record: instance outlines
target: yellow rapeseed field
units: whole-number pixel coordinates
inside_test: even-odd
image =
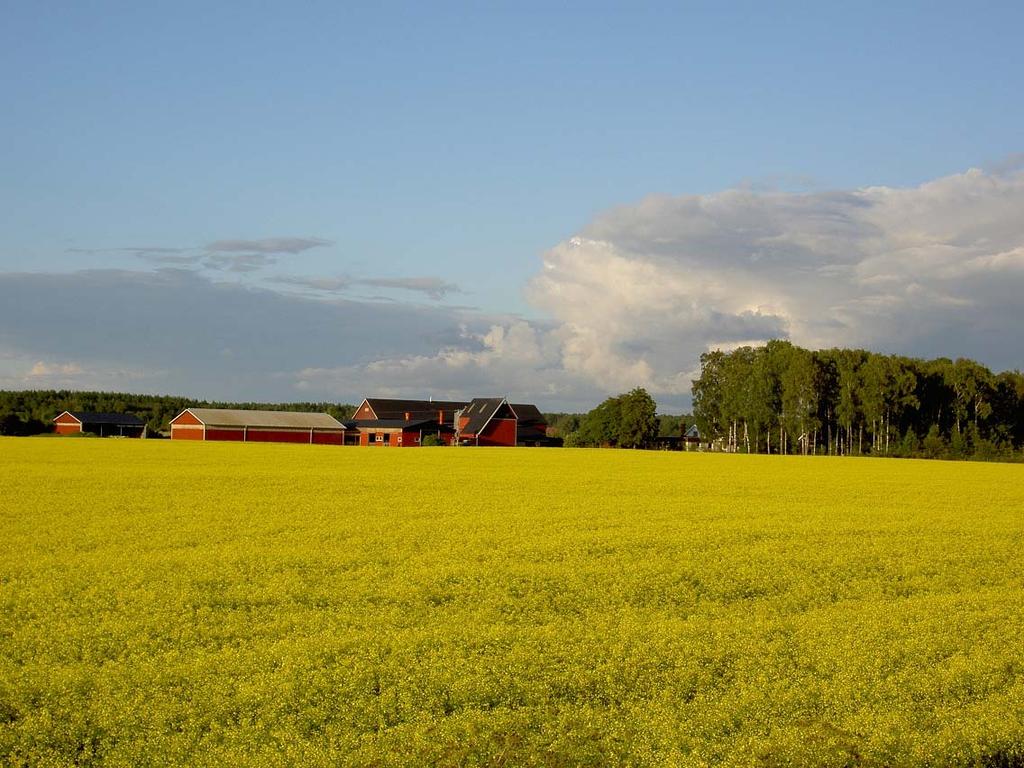
[[[887,460],[712,455],[596,450],[438,448],[409,450],[151,441],[11,438],[0,440],[0,764],[12,766],[644,765],[1011,766],[1024,762],[1024,466]]]

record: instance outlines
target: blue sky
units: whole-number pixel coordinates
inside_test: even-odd
[[[215,376],[181,360],[156,374],[95,346],[44,344],[39,338],[63,330],[42,314],[0,319],[0,386],[113,385],[93,363],[136,371],[135,388],[224,397],[358,399],[364,385],[397,391],[527,388],[492,371],[515,355],[493,349],[494,328],[505,342],[524,320],[538,339],[538,368],[562,382],[528,394],[562,407],[581,406],[627,380],[594,372],[616,364],[676,407],[686,407],[685,386],[665,382],[692,374],[692,351],[745,334],[782,332],[807,343],[885,343],[873,334],[809,332],[796,300],[756,296],[714,312],[742,317],[745,311],[778,319],[722,334],[692,323],[671,325],[690,355],[665,367],[657,344],[624,334],[600,363],[573,364],[573,350],[589,332],[585,307],[565,307],[560,296],[584,304],[603,301],[545,278],[571,270],[559,250],[575,236],[600,231],[628,262],[657,265],[650,244],[624,248],[607,224],[655,196],[709,201],[735,190],[769,201],[875,188],[917,190],[975,169],[1010,186],[996,197],[1016,194],[1024,122],[1022,4],[907,4],[524,4],[276,4],[26,3],[9,6],[0,33],[0,89],[6,114],[0,126],[0,295],[40,272],[59,280],[85,269],[122,281],[180,278],[258,301],[268,290],[317,317],[324,303],[366,305],[361,337],[373,337],[377,316],[388,308],[427,313],[449,331],[440,337],[381,340],[395,356],[376,356],[371,342],[354,351],[349,327],[325,351],[273,366],[239,384],[226,364]],[[448,368],[389,378],[392,364],[440,355]],[[674,278],[696,275],[694,242],[677,242]],[[931,354],[934,324],[893,349]],[[130,341],[157,347],[176,330],[170,322]],[[1012,253],[1018,231],[997,216],[998,240]],[[490,351],[498,358],[455,363],[444,355]],[[213,314],[207,319],[212,340],[234,320]],[[864,298],[845,284],[831,307]],[[971,328],[989,328],[997,318],[970,318]],[[718,255],[701,250],[701,275]],[[85,306],[82,318],[95,328],[96,313]],[[941,243],[961,236],[943,231],[932,239]],[[991,365],[1022,365],[996,354]],[[977,348],[966,333],[960,355]],[[691,216],[668,205],[666,217]],[[730,218],[733,235],[749,229]],[[375,381],[372,364],[390,372]]]

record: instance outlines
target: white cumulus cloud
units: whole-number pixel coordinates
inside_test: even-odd
[[[1024,172],[994,173],[972,170],[910,188],[872,187],[849,191],[799,194],[738,189],[705,196],[653,197],[601,214],[582,231],[544,254],[542,269],[527,289],[532,302],[552,315],[562,340],[561,357],[564,369],[623,388],[635,382],[670,396],[687,391],[701,351],[785,336],[808,346],[855,345],[919,355],[970,355],[997,367],[1019,367],[1024,361],[1017,335],[1024,313]]]

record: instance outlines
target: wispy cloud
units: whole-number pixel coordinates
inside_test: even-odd
[[[113,253],[130,253],[141,258],[154,257],[167,257],[174,254],[180,254],[188,252],[190,249],[182,248],[155,246],[128,246],[126,247],[104,248],[69,248],[65,250],[69,253],[96,254]]]
[[[204,255],[201,259],[202,266],[207,269],[217,271],[226,271],[238,273],[247,273],[254,272],[277,263],[276,255],[264,253],[239,253],[237,254],[212,254]]]
[[[203,267],[211,270],[244,273],[254,272],[278,262],[283,255],[295,255],[314,248],[332,245],[333,241],[320,238],[278,237],[253,240],[239,239],[218,240],[204,246],[204,253],[199,260]]]
[[[462,293],[461,288],[456,284],[445,281],[438,277],[410,277],[406,278],[366,278],[358,280],[359,284],[381,288],[391,288],[415,292],[420,292],[435,300],[440,300],[450,293]]]
[[[463,292],[458,285],[433,276],[398,278],[360,278],[344,276],[292,276],[269,277],[268,282],[324,293],[346,293],[359,286],[395,289],[405,291],[422,293],[436,301],[440,301],[450,294]]]
[[[206,245],[204,249],[211,253],[258,253],[271,255],[286,254],[297,254],[315,248],[333,245],[333,241],[321,238],[285,237],[276,237],[253,240],[241,239],[233,239],[217,240]]]
[[[31,378],[48,378],[60,376],[72,376],[80,374],[84,371],[78,363],[48,363],[41,361],[37,361],[32,366],[28,372],[27,376]]]
[[[68,248],[68,253],[101,254],[129,253],[149,263],[178,266],[193,266],[214,271],[226,271],[238,273],[253,272],[276,263],[285,255],[296,255],[314,248],[333,245],[333,241],[314,237],[275,237],[260,239],[234,239],[218,240],[197,248],[156,246],[130,246],[106,248]]]
[[[343,277],[313,277],[286,275],[268,278],[268,282],[312,291],[328,293],[339,293],[347,291],[353,286],[354,282],[351,278]]]

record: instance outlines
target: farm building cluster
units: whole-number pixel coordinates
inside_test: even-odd
[[[363,400],[350,420],[342,422],[325,413],[208,408],[187,408],[170,421],[171,439],[211,441],[273,442],[390,447],[414,447],[427,444],[488,446],[542,446],[560,444],[560,440],[548,436],[545,418],[534,404],[510,404],[504,397],[456,401],[412,400],[369,398]],[[135,416],[127,414],[93,414],[64,412],[54,420],[58,433],[88,432],[105,436],[145,437],[145,424]]]

